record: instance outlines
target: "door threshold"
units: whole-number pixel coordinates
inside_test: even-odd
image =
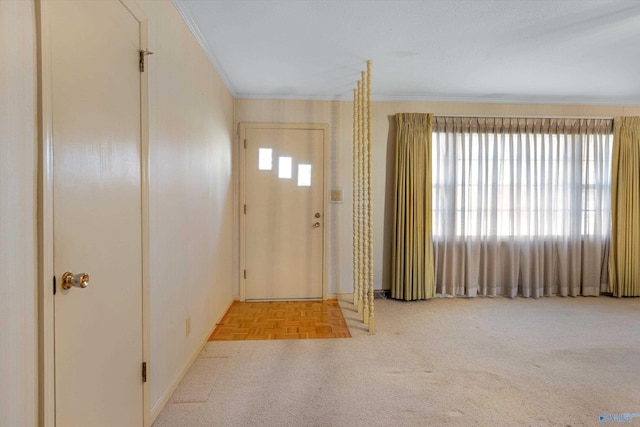
[[[277,302],[298,301],[323,301],[322,297],[315,297],[313,298],[290,298],[268,299],[245,299],[245,302]]]

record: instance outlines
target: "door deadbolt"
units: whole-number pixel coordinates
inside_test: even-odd
[[[320,218],[321,216],[322,215],[318,212],[314,214],[315,218]]]
[[[89,279],[89,275],[85,273],[74,274],[70,272],[65,272],[62,277],[62,290],[68,290],[72,288],[72,287],[85,288],[88,286]]]

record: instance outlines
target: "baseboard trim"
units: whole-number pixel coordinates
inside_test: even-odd
[[[353,298],[353,293],[331,293],[326,297],[329,299],[348,300],[346,301],[352,302]],[[391,290],[378,289],[374,289],[374,299],[386,299],[390,298]]]
[[[346,300],[344,299],[352,300],[353,298],[353,293],[328,293],[327,295],[327,299],[331,299]]]
[[[229,310],[231,306],[234,302],[236,298],[232,298],[223,312],[197,347],[195,351],[189,359],[172,384],[163,394],[156,405],[151,410],[151,425],[153,423],[164,408],[184,377],[187,373],[208,341],[209,338],[217,326],[221,321]]]

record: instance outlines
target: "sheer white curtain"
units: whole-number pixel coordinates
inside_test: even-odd
[[[612,120],[581,119],[535,119],[436,117],[433,124],[433,232],[436,293],[454,295],[498,295],[536,297],[547,295],[597,295],[606,290],[610,227],[610,188],[611,178]]]

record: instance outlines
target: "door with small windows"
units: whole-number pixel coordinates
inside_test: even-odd
[[[243,125],[241,129],[243,136],[244,171],[242,212],[243,224],[243,264],[241,276],[241,298],[248,300],[274,300],[323,299],[323,265],[325,216],[324,201],[324,165],[325,129],[299,127]]]

